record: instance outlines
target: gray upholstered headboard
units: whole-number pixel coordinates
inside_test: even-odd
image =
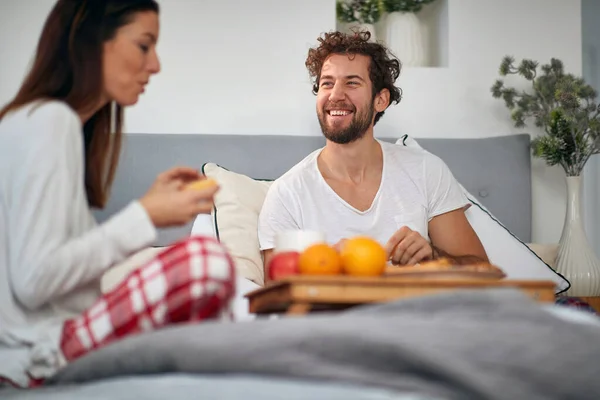
[[[110,201],[105,210],[96,213],[97,220],[102,221],[123,207],[130,201],[143,195],[153,182],[157,174],[173,166],[184,165],[200,169],[205,162],[213,162],[235,172],[243,173],[254,178],[275,179],[310,152],[325,144],[321,136],[269,136],[190,134],[130,134],[125,137],[123,154],[117,174]],[[417,139],[419,144],[445,161],[460,183],[485,206],[512,232],[523,241],[529,242],[531,238],[531,183],[529,134],[475,139]],[[157,245],[164,245],[190,234],[192,224],[180,228],[161,230]],[[380,138],[394,143],[398,138]]]

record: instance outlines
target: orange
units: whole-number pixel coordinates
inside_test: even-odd
[[[342,260],[343,269],[346,274],[356,276],[379,276],[383,274],[385,270],[387,262],[387,255],[383,246],[376,241],[368,237],[358,236],[347,240],[344,244],[340,252]]]
[[[197,180],[186,185],[185,189],[202,190],[215,186],[217,183],[214,179],[210,178],[205,178],[207,179],[203,179]]]
[[[309,275],[336,275],[342,273],[342,263],[339,253],[332,247],[324,243],[318,243],[307,247],[300,255],[298,263],[298,267],[300,274]]]

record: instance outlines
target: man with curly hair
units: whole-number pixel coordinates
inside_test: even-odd
[[[389,106],[400,102],[402,91],[394,85],[402,65],[383,45],[369,41],[370,35],[367,31],[348,34],[333,31],[319,38],[319,46],[309,50],[306,65],[313,82],[313,92],[316,96],[316,112],[327,145],[310,154],[273,183],[267,195],[259,217],[258,235],[266,266],[270,261],[277,232],[292,230],[314,230],[324,232],[329,243],[338,246],[347,238],[358,235],[368,235],[385,246],[390,260],[393,264],[410,265],[441,257],[450,257],[460,263],[487,261],[486,252],[464,213],[469,203],[451,172],[441,159],[429,153],[377,140],[374,136],[374,127]]]

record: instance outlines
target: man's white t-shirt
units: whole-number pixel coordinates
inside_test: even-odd
[[[345,201],[326,183],[317,166],[317,159],[323,148],[314,151],[274,182],[267,193],[259,218],[258,235],[261,250],[273,248],[276,234],[287,230],[313,230],[323,232],[328,243],[333,245],[342,239],[360,235],[368,235],[384,245],[401,226],[407,226],[428,239],[428,222],[435,216],[467,206],[469,202],[446,164],[437,156],[415,149],[378,140],[382,148],[383,158],[383,172],[380,187],[370,208],[365,211],[358,210]]]

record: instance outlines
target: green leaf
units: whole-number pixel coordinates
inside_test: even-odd
[[[493,97],[495,98],[499,98],[502,96],[503,82],[502,80],[496,80],[494,84],[491,88],[491,92]]]
[[[563,145],[559,139],[557,138],[547,136],[544,136],[533,139],[531,144],[532,148],[532,152],[534,156],[543,159],[551,166],[559,164],[562,160]]]
[[[518,72],[526,79],[528,80],[532,80],[535,76],[537,67],[537,63],[531,60],[522,60],[522,61],[518,68]]]
[[[511,73],[513,62],[514,64],[514,57],[510,56],[505,56],[502,61],[499,68],[499,73],[501,76],[505,76]]]
[[[559,75],[563,75],[564,73],[564,66],[562,61],[558,59],[554,58],[551,58],[550,66],[552,70],[555,74]]]
[[[349,4],[341,0],[337,0],[336,5],[336,14],[339,21],[345,23],[357,22],[357,20],[354,16],[354,11]]]
[[[520,128],[524,127],[525,126],[524,119],[524,115],[522,111],[523,110],[516,109],[511,113],[511,117],[514,121],[515,127]]]
[[[515,105],[514,100],[516,93],[517,92],[513,89],[505,89],[502,93],[502,98],[504,99],[505,103],[508,108],[514,108]]]
[[[431,3],[436,0],[380,0],[380,8],[382,12],[407,12],[416,13],[420,11],[424,5]]]

